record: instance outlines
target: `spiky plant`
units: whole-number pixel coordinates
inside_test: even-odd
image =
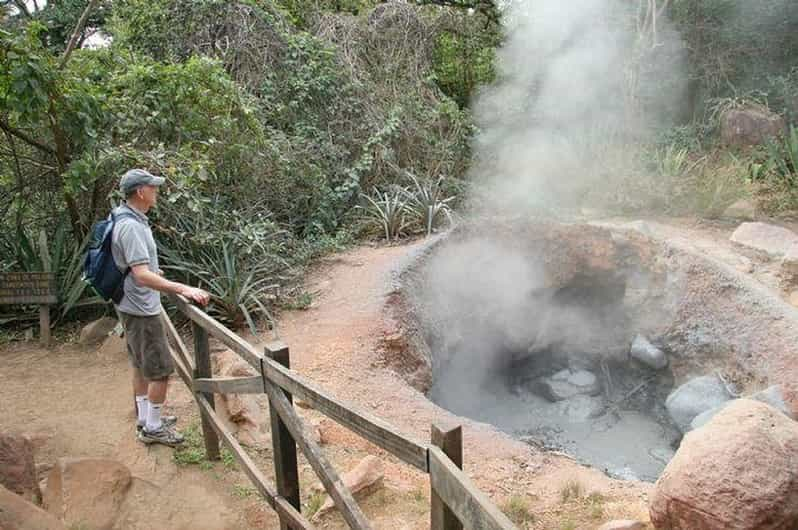
[[[456,196],[446,196],[444,185],[444,176],[440,177],[436,180],[418,178],[408,172],[408,176],[413,183],[413,189],[407,193],[409,211],[416,217],[428,237],[443,218],[451,221],[451,210],[450,203],[455,200]]]
[[[388,242],[398,239],[410,223],[410,211],[408,203],[408,190],[399,187],[395,187],[387,191],[381,191],[375,187],[373,197],[364,194],[360,195],[368,204],[359,207],[364,213],[364,218],[367,223],[381,230]]]

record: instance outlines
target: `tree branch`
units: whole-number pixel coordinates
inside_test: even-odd
[[[54,149],[32,138],[25,133],[12,127],[4,121],[0,119],[0,129],[22,140],[32,146],[51,155],[55,155],[56,154]]]
[[[59,69],[63,69],[77,44],[81,33],[92,10],[96,7],[100,0],[91,0],[83,12],[75,27],[59,64]]]

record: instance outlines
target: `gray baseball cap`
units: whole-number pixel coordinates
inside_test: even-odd
[[[165,179],[151,174],[145,170],[141,169],[131,169],[122,176],[120,183],[120,188],[124,196],[128,195],[137,188],[145,185],[160,186],[164,184]]]

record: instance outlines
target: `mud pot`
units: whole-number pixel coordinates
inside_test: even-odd
[[[394,359],[395,368],[436,404],[460,416],[490,424],[530,445],[565,453],[616,478],[654,481],[670,461],[687,427],[677,425],[666,404],[667,397],[682,384],[700,378],[717,380],[728,400],[755,392],[775,383],[789,385],[784,348],[794,352],[795,311],[770,294],[758,289],[734,270],[701,254],[646,236],[634,227],[555,224],[513,220],[462,226],[427,247],[400,275],[403,315],[412,336],[403,359]]]

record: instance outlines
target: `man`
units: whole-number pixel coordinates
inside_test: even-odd
[[[120,271],[129,271],[124,281],[124,295],[116,307],[124,328],[129,356],[132,366],[134,391],[137,408],[137,435],[139,440],[147,444],[158,443],[174,447],[183,442],[183,437],[175,428],[176,417],[162,417],[161,412],[167,395],[168,378],[174,369],[168,348],[167,338],[160,315],[162,309],[159,292],[179,294],[201,305],[207,305],[210,295],[203,290],[165,279],[159,267],[157,249],[146,213],[157,204],[159,187],[166,181],[141,169],[131,169],[121,177],[120,188],[126,202],[112,211],[116,220],[112,237],[112,256]]]

